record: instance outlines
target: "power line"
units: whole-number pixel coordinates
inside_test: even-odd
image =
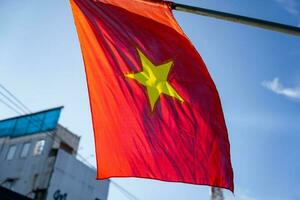
[[[125,195],[130,198],[134,200],[138,200],[138,198],[137,198],[126,190],[121,186],[115,182],[111,180],[112,183]]]
[[[6,102],[2,99],[0,99],[1,102],[12,110],[18,114],[22,115],[23,114],[32,114],[32,113],[28,107],[24,104],[14,95],[7,89],[2,85],[0,83],[0,87],[8,93],[14,100],[20,104],[20,106],[13,102],[10,97],[7,96],[0,91],[0,94],[7,100],[12,104],[19,109],[20,110],[18,110]],[[57,134],[55,138],[54,136],[54,132],[52,131],[45,131],[46,134],[52,138],[54,142],[60,143],[62,140]],[[76,155],[82,159],[82,161],[90,167],[94,169],[96,168],[86,159],[77,152],[79,151],[76,151]],[[29,121],[32,122],[35,127],[39,128],[38,124],[36,124],[40,122],[37,120],[35,120],[31,118],[30,117]],[[58,141],[57,138],[61,140],[61,141]],[[25,109],[29,111],[27,111],[23,110]]]
[[[7,89],[2,85],[0,83],[0,87],[8,93],[11,98],[10,98],[5,95],[0,91],[0,94],[3,96],[11,103],[21,111],[18,111],[17,109],[10,105],[0,98],[0,101],[5,105],[15,112],[19,114],[32,114],[32,113],[28,107],[23,103],[13,94]],[[109,179],[109,181],[115,185],[127,198],[135,200],[139,200],[136,197],[121,186],[114,181]],[[45,133],[55,142],[60,143],[63,140],[57,134],[55,138],[54,133],[56,132],[50,131],[46,131]],[[84,163],[91,168],[96,170],[96,168],[83,156],[79,154],[78,150],[77,149],[76,154],[79,158],[80,157],[83,162]],[[12,98],[17,102],[21,105],[18,105],[10,99]],[[38,123],[38,121],[31,118],[30,121]],[[33,124],[33,125],[37,127],[37,124]],[[57,138],[61,140],[61,141],[58,141]],[[24,110],[25,108],[27,111],[27,112]],[[23,109],[21,108],[22,106],[23,108]]]
[[[6,99],[12,103],[12,104],[23,112],[27,112],[25,110],[16,103],[13,101],[11,101],[9,97],[2,92],[0,90],[0,94]],[[0,86],[1,88],[1,84]]]
[[[19,114],[23,114],[21,113],[17,110],[7,103],[2,99],[0,99],[0,103],[1,102],[10,109]]]
[[[31,111],[25,104],[24,106],[24,102],[23,104],[19,99],[14,96],[16,95],[14,95],[7,89],[1,84],[0,83],[0,87],[5,91],[17,102],[26,110],[27,110],[27,112],[31,113]]]

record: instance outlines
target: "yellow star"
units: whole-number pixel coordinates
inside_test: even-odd
[[[168,77],[169,72],[173,64],[173,60],[166,63],[156,66],[147,58],[145,54],[144,54],[138,49],[137,49],[141,62],[143,70],[143,71],[137,73],[133,73],[125,74],[125,76],[129,78],[134,79],[141,84],[145,86],[146,86],[148,96],[151,108],[151,111],[153,111],[155,105],[160,95],[163,94],[168,95],[177,99],[182,102],[184,102],[183,98],[180,96],[170,84],[167,79]]]

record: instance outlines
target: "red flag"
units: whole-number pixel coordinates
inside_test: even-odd
[[[71,0],[72,8],[79,37],[85,65],[91,108],[96,147],[97,163],[97,176],[99,180],[111,177],[138,177],[216,186],[233,190],[233,174],[230,159],[230,150],[226,127],[217,91],[204,63],[173,17],[170,3],[161,1],[129,0]]]

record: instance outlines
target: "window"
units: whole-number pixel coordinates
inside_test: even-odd
[[[20,156],[21,158],[25,158],[28,154],[30,147],[31,143],[30,145],[30,142],[26,142],[28,143],[24,143]]]
[[[16,145],[11,145],[9,148],[6,158],[6,160],[12,160],[15,154],[17,148]]]
[[[45,140],[39,140],[38,142],[37,140],[34,150],[34,155],[41,155],[43,151],[45,143]]]

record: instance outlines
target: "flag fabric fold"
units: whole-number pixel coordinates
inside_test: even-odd
[[[170,3],[162,1],[128,0],[70,0],[84,61],[88,86],[97,156],[97,179],[103,179],[113,177],[134,177],[147,178],[167,181],[216,186],[233,190],[233,174],[230,158],[230,148],[225,121],[218,94],[215,86],[202,59],[180,28],[173,16]]]

